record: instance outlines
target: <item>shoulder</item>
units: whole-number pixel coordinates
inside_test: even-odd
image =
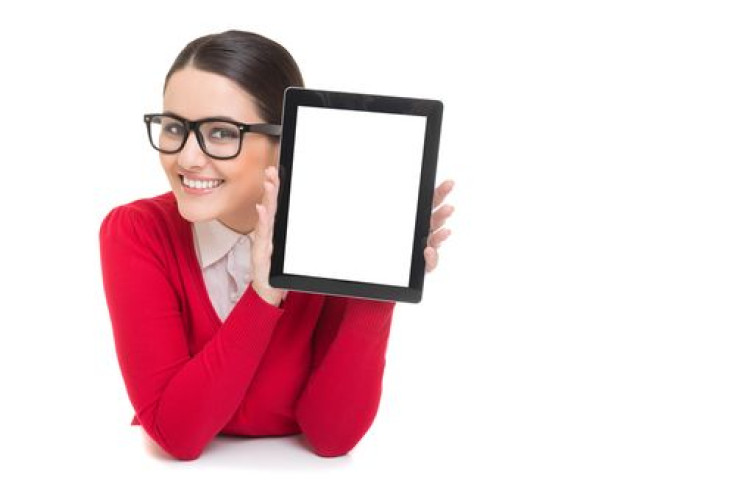
[[[145,219],[151,220],[166,221],[176,217],[181,218],[178,212],[176,200],[172,192],[168,192],[152,197],[138,199],[115,207],[106,215],[105,220],[114,215],[118,214],[135,215]]]
[[[116,206],[107,213],[100,224],[99,234],[101,241],[107,237],[117,237],[134,234],[140,238],[144,235],[149,236],[154,236],[171,232],[177,228],[177,222],[185,221],[179,214],[176,201],[172,191],[157,196],[139,199]]]

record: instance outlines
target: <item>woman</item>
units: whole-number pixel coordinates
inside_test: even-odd
[[[171,192],[116,207],[104,218],[100,230],[100,249],[104,288],[112,325],[117,356],[129,398],[136,412],[132,424],[139,424],[161,448],[176,459],[195,460],[217,434],[270,436],[302,433],[312,450],[320,456],[341,456],[353,448],[372,424],[379,404],[388,336],[395,303],[284,291],[268,286],[271,242],[279,180],[276,171],[283,91],[287,86],[304,86],[300,71],[290,54],[280,45],[262,36],[240,30],[199,37],[184,48],[167,74],[164,85],[164,113],[144,116],[151,144],[159,151],[161,164],[171,186]],[[437,249],[450,230],[438,230],[453,209],[446,205],[432,214],[432,235],[425,253],[427,272],[436,267]],[[440,205],[453,183],[448,180],[435,191],[435,206]],[[247,129],[229,122],[259,123]]]

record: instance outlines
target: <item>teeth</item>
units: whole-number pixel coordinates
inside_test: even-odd
[[[192,180],[186,177],[182,176],[183,183],[186,187],[198,189],[209,189],[218,187],[224,180],[208,180],[206,181]]]

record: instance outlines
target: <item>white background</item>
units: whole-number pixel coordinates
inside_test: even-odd
[[[362,6],[339,2],[147,2],[141,7],[82,2],[5,3],[0,7],[2,178],[3,336],[0,360],[3,461],[0,488],[16,489],[67,484],[122,489],[373,489],[397,486],[506,490],[735,489],[736,449],[736,191],[736,17],[730,2],[686,1],[547,2],[518,0],[506,2],[367,2]],[[165,192],[169,186],[145,137],[142,113],[160,108],[163,77],[178,51],[194,37],[231,28],[255,31],[282,43],[299,63],[308,87],[440,99],[445,105],[437,181],[454,178],[452,235],[440,250],[439,269],[427,276],[422,304],[397,306],[388,351],[382,403],[372,428],[349,456],[324,460],[305,449],[298,439],[218,440],[195,462],[171,462],[145,447],[140,428],[128,426],[132,413],[117,365],[100,276],[97,235],[102,217],[115,205]]]

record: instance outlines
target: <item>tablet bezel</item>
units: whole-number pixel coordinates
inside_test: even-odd
[[[273,246],[269,282],[272,287],[288,290],[389,301],[419,303],[422,297],[425,269],[424,250],[428,243],[443,109],[443,103],[438,100],[333,91],[290,86],[285,89],[283,101],[282,129],[279,157],[279,177],[280,181],[273,235]],[[293,159],[298,108],[303,106],[325,108],[426,116],[425,136],[417,206],[409,283],[407,287],[283,273],[284,262]]]

